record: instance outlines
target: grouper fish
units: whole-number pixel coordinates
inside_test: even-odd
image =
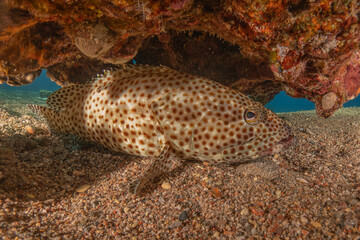
[[[129,191],[134,194],[139,194],[152,180],[169,172],[174,167],[174,161],[186,159],[200,160],[209,164],[231,163],[255,159],[265,155],[277,153],[291,144],[293,137],[290,132],[289,126],[278,116],[263,106],[237,91],[206,78],[178,72],[167,67],[161,66],[129,65],[124,69],[107,71],[91,83],[64,87],[51,94],[47,100],[47,106],[29,105],[31,109],[44,117],[52,131],[64,134],[73,134],[83,138],[100,144],[112,150],[145,157],[152,157],[153,161],[150,166],[141,177],[130,184]]]

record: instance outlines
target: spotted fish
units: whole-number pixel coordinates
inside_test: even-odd
[[[237,91],[205,78],[179,72],[163,66],[145,66],[133,65],[120,70],[106,72],[91,84],[75,85],[62,88],[50,95],[47,101],[47,107],[35,105],[28,105],[32,110],[42,115],[47,121],[51,129],[62,134],[74,134],[102,145],[113,150],[146,157],[154,157],[154,161],[142,177],[130,184],[130,191],[135,194],[139,194],[151,180],[170,171],[175,161],[181,159],[196,159],[211,164],[230,163],[254,159],[269,154],[278,152],[289,145],[293,138],[288,127],[282,119],[266,108]]]

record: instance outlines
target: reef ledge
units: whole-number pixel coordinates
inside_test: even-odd
[[[311,1],[306,0],[278,1],[226,1],[222,0],[208,1],[175,0],[153,1],[104,0],[92,1],[51,1],[1,0],[0,5],[0,83],[6,82],[11,85],[22,85],[31,83],[45,67],[51,79],[61,85],[85,82],[94,77],[103,70],[126,63],[134,59],[138,63],[168,66],[177,70],[203,76],[233,87],[265,104],[283,89],[291,97],[306,98],[315,103],[318,116],[329,117],[346,102],[356,97],[360,92],[360,22],[359,3],[355,0],[333,1],[329,0]]]

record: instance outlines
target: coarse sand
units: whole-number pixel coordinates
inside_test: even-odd
[[[0,91],[0,239],[238,239],[357,239],[360,235],[360,108],[350,108],[342,109],[328,119],[319,118],[314,111],[279,114],[289,123],[297,140],[289,149],[279,154],[244,163],[233,165],[208,166],[198,162],[181,163],[168,177],[153,185],[143,196],[133,196],[127,192],[128,183],[140,176],[150,163],[150,159],[112,152],[95,144],[85,143],[76,138],[51,135],[44,121],[25,108],[27,103],[45,103],[35,95],[27,98],[15,98],[16,94],[9,96]]]

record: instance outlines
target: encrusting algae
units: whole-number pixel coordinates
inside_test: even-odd
[[[142,177],[130,184],[130,192],[138,195],[151,180],[170,171],[177,159],[195,159],[211,164],[230,163],[254,159],[269,154],[277,153],[291,144],[293,137],[288,126],[282,119],[266,108],[237,91],[205,78],[179,72],[163,66],[158,67],[137,65],[130,65],[125,69],[109,71],[90,84],[75,85],[62,88],[50,95],[47,101],[47,107],[35,105],[28,105],[31,109],[44,117],[53,131],[63,134],[73,134],[98,143],[112,150],[140,156],[156,158]]]

